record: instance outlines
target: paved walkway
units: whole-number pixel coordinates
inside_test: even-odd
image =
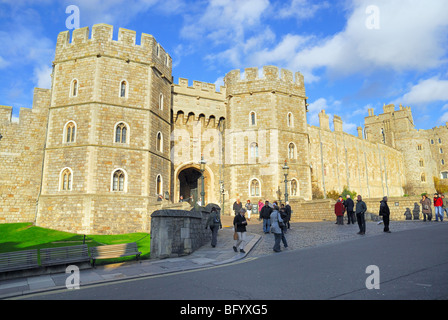
[[[102,266],[80,270],[80,286],[84,286],[112,281],[164,274],[222,265],[238,261],[248,256],[255,257],[271,254],[274,241],[274,234],[264,234],[262,230],[262,223],[253,217],[248,225],[247,242],[245,249],[246,253],[234,253],[233,248],[233,231],[231,227],[233,217],[223,217],[223,229],[218,232],[218,245],[214,248],[207,244],[189,256],[169,259],[136,261]],[[363,237],[355,233],[359,230],[357,225],[336,225],[332,222],[304,222],[291,224],[291,228],[286,235],[289,246],[287,250],[294,250]],[[63,272],[59,273],[32,276],[0,281],[0,299],[19,297],[23,295],[58,289],[66,289],[66,280],[70,275]],[[391,222],[391,232],[428,226],[432,223],[417,221]],[[382,232],[383,226],[373,222],[367,222],[366,236],[387,235]]]

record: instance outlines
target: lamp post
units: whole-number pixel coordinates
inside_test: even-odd
[[[201,180],[201,205],[204,206],[205,202],[205,195],[204,178],[204,174],[206,162],[203,157],[203,155],[201,155],[201,160],[199,164],[200,164]]]
[[[287,162],[285,159],[285,163],[283,167],[282,166],[284,177],[285,175],[285,181],[284,179],[285,187],[285,204],[288,200],[288,196],[287,185],[288,180],[287,179],[289,171],[289,167],[287,166]]]

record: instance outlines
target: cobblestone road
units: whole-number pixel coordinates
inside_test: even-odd
[[[366,221],[366,234],[362,236],[357,234],[359,229],[357,224],[343,225],[336,225],[334,221],[322,221],[320,222],[306,222],[292,223],[286,235],[288,246],[287,250],[294,250],[309,247],[328,244],[355,239],[362,237],[367,237],[380,235],[385,236],[389,234],[383,232],[383,224],[378,224],[378,222]],[[251,256],[261,256],[275,253],[272,250],[274,243],[274,234],[264,234],[261,223],[256,219],[251,219],[248,224],[247,228],[248,232],[259,234],[262,238],[251,253]],[[429,226],[437,222],[409,221],[391,221],[390,226],[391,232],[397,232],[405,230],[410,230]],[[285,250],[282,243],[281,250]]]

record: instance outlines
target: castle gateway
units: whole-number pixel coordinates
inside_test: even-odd
[[[308,125],[304,79],[302,75],[272,66],[245,69],[243,77],[240,70],[231,71],[225,75],[223,86],[217,90],[214,84],[193,81],[192,87],[184,77],[173,83],[171,57],[151,35],[141,34],[141,45],[136,45],[136,32],[120,28],[117,41],[112,39],[113,29],[109,24],[93,25],[91,39],[87,27],[74,30],[71,41],[69,31],[58,34],[51,89],[35,89],[33,107],[20,109],[20,122],[11,122],[12,107],[0,106],[0,202],[0,223],[21,222],[34,222],[39,226],[79,233],[117,233],[142,231],[149,232],[150,214],[162,205],[176,204],[181,198],[224,205],[224,214],[231,214],[231,207],[236,198],[253,201],[284,199],[285,187],[283,169],[286,160],[289,170],[286,190],[293,208],[296,204],[331,191],[341,192],[345,186],[368,198],[387,196],[402,196],[405,192],[417,194],[434,190],[433,177],[448,178],[448,169],[443,151],[448,139],[447,126],[426,130],[415,130],[410,107],[384,106],[384,113],[376,116],[370,109],[364,128],[358,128],[358,137],[342,132],[342,118],[334,116],[334,131],[330,130],[329,118],[323,109],[319,115],[320,127]]]

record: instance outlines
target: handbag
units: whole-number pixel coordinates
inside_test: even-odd
[[[238,234],[235,230],[233,238],[234,240],[238,240],[239,239]]]
[[[285,225],[283,221],[281,222],[279,218],[278,220],[278,224],[281,229],[282,229],[286,226]],[[279,212],[278,214],[278,215],[280,219]]]

